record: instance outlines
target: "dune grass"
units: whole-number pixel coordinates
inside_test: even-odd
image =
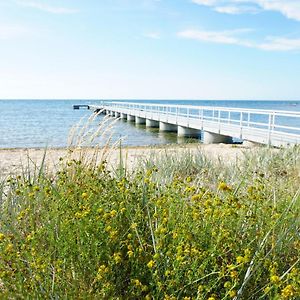
[[[300,299],[300,243],[299,148],[274,151],[264,148],[235,165],[231,165],[206,159],[201,153],[194,155],[190,153],[155,156],[141,162],[133,172],[129,173],[121,162],[115,170],[108,169],[105,159],[99,164],[85,158],[61,160],[59,171],[51,175],[45,174],[41,168],[30,174],[26,173],[10,178],[0,186],[1,211],[0,216],[0,299],[226,299]]]

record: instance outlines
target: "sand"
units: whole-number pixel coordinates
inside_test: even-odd
[[[148,158],[153,154],[159,155],[174,154],[179,154],[188,151],[197,155],[204,155],[209,158],[214,160],[218,159],[226,163],[235,163],[245,157],[245,154],[255,151],[255,147],[247,145],[213,144],[209,145],[199,144],[184,144],[182,145],[171,145],[151,147],[132,147],[122,148],[122,158],[128,168],[131,169],[136,165],[138,161]],[[39,168],[42,163],[45,153],[45,149],[0,149],[0,178],[5,178],[11,175],[19,174],[30,169],[31,171]],[[66,160],[70,159],[70,152],[66,149],[47,149],[45,159],[45,166],[49,172],[54,172],[58,167],[59,163],[62,158]],[[102,158],[103,151],[111,168],[118,164],[120,156],[120,149],[111,149],[108,151],[99,150],[98,163]],[[88,149],[75,150],[72,153],[72,158],[78,158],[83,152],[87,157],[91,158],[95,152],[95,149]]]

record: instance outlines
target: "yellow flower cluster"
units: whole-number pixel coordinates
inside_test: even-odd
[[[294,297],[295,295],[296,297],[296,292],[294,287],[290,284],[288,285],[281,290],[281,295],[283,298],[284,299],[290,299]]]

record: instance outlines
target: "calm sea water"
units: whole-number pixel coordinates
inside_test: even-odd
[[[34,148],[49,147],[66,147],[71,128],[79,122],[83,118],[87,118],[91,115],[91,111],[85,110],[73,110],[73,104],[99,104],[101,101],[73,100],[0,100],[0,148],[19,148],[30,147]],[[184,141],[177,138],[176,134],[164,134],[155,129],[146,129],[145,126],[137,127],[133,124],[122,121],[117,121],[114,126],[112,142],[122,138],[122,145],[136,146],[175,143]],[[300,111],[300,101],[201,101],[159,100],[142,100],[138,102],[169,104],[194,105],[204,105],[224,107],[251,108]],[[103,117],[99,116],[90,129],[96,130]]]

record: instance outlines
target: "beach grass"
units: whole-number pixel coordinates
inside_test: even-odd
[[[5,299],[225,299],[299,299],[300,295],[300,203],[299,189],[300,183],[300,148],[273,150],[265,148],[248,155],[237,164],[208,159],[201,152],[193,154],[187,150],[180,154],[166,152],[159,156],[155,155],[143,160],[132,170],[128,170],[120,153],[120,163],[114,168],[108,168],[105,156],[97,165],[95,159],[86,159],[84,154],[78,158],[69,157],[62,159],[56,171],[51,174],[44,172],[43,164],[33,172],[26,171],[8,179],[0,185],[1,212],[0,223],[0,298]]]

